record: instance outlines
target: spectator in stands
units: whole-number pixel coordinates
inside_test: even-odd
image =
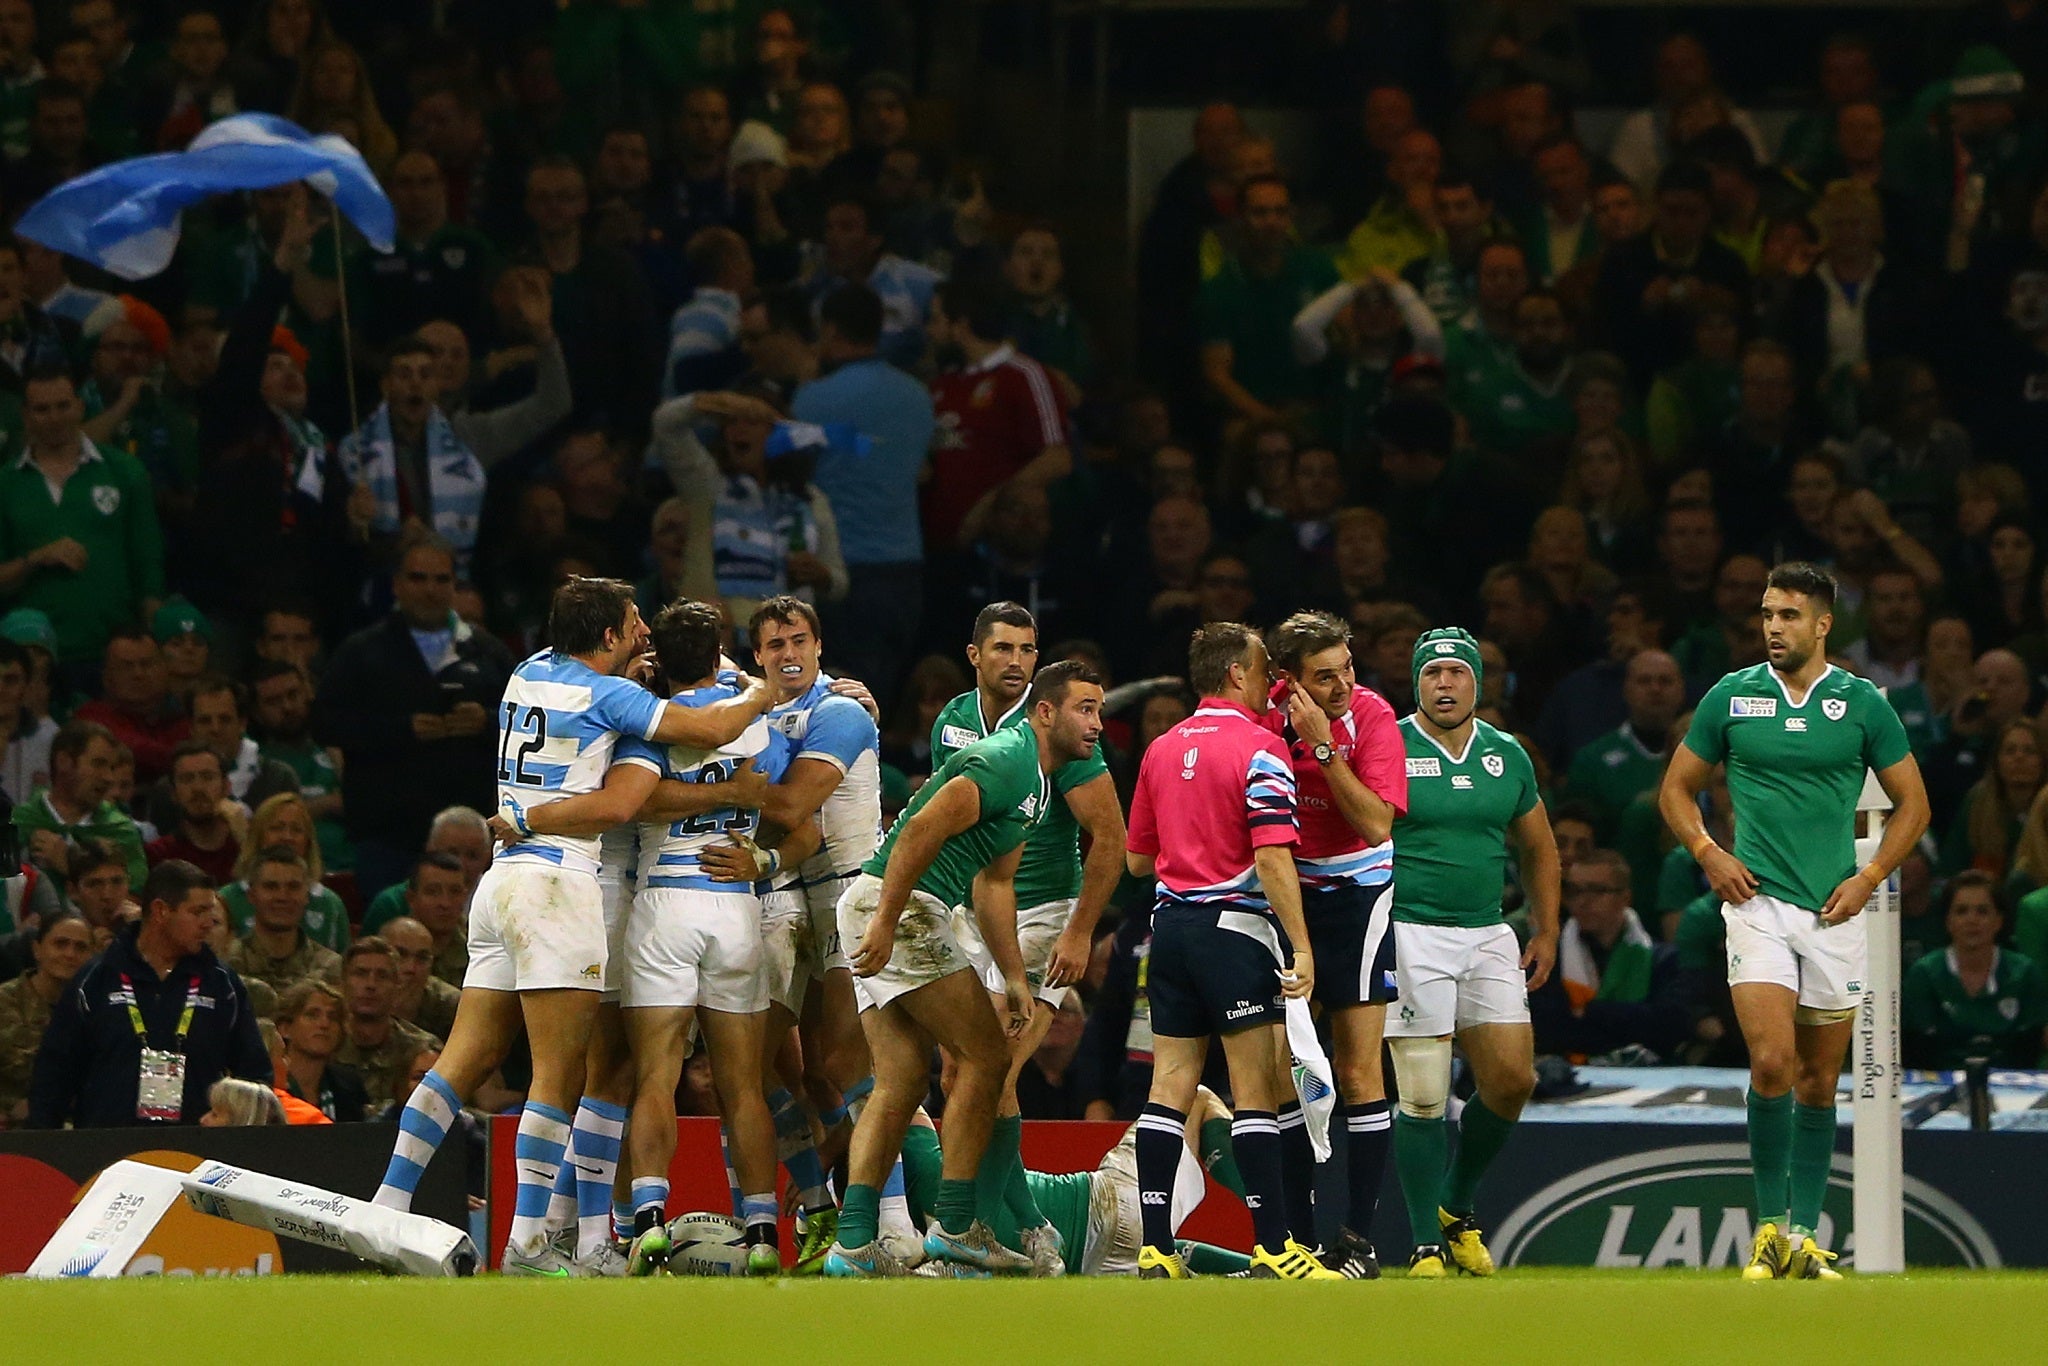
[[[1843,116],[1852,108],[1874,109],[1881,94],[1881,77],[1870,39],[1858,34],[1840,32],[1827,38],[1818,56],[1817,86],[1821,104],[1796,116],[1780,137],[1779,162],[1810,183],[1821,183],[1844,169],[1845,156],[1839,133]]]
[[[50,749],[58,727],[46,716],[38,716],[24,702],[33,665],[29,652],[16,642],[0,636],[0,736],[5,736],[4,750],[0,750],[0,792],[10,804],[20,804],[50,781]]]
[[[1956,476],[1973,462],[1972,438],[1964,428],[1942,415],[1941,391],[1934,372],[1925,362],[1906,356],[1875,363],[1868,388],[1869,420],[1856,437],[1846,456],[1851,479],[1881,497],[1905,532],[1924,545],[1937,546],[1953,523]]]
[[[1574,92],[1584,90],[1590,76],[1580,38],[1576,17],[1567,3],[1517,3],[1513,0],[1479,0],[1452,8],[1447,54],[1467,94],[1485,94],[1526,81],[1541,82]]]
[[[174,595],[166,600],[150,621],[151,633],[162,651],[166,689],[182,709],[189,710],[194,688],[211,674],[212,652],[212,623],[182,596]]]
[[[1585,744],[1572,754],[1562,788],[1569,797],[1585,802],[1597,816],[1602,842],[1613,843],[1623,811],[1644,793],[1653,791],[1661,778],[1672,740],[1674,721],[1686,701],[1683,680],[1676,661],[1665,651],[1649,648],[1638,651],[1627,663],[1622,693],[1627,717],[1615,731]]]
[[[79,972],[56,1005],[32,1074],[27,1123],[31,1128],[110,1127],[157,1123],[195,1123],[205,1111],[212,1084],[225,1075],[268,1081],[271,1069],[246,989],[206,944],[216,913],[213,890],[199,869],[174,861],[157,866],[142,889],[143,914],[134,929],[119,934],[108,949]],[[183,1086],[142,1085],[144,1048],[178,1051],[184,1057]],[[108,1005],[110,994],[131,991],[144,1028],[135,1029],[130,1012]]]
[[[389,942],[372,935],[351,946],[343,958],[341,1039],[331,1058],[337,1064],[349,1068],[360,1078],[368,1098],[368,1114],[375,1115],[391,1103],[393,1081],[422,1049],[439,1047],[437,1037],[406,1022],[394,1013],[399,987],[397,953]]]
[[[1186,631],[1192,628],[1199,574],[1214,542],[1207,506],[1193,497],[1169,496],[1155,501],[1147,519],[1147,562],[1120,584],[1096,635],[1110,644],[1116,674],[1125,678],[1144,677],[1161,671],[1150,666],[1185,645]]]
[[[1851,668],[1883,689],[1898,690],[1918,682],[1927,620],[1926,604],[1918,577],[1902,566],[1894,565],[1873,570],[1866,584],[1862,607],[1864,630],[1862,637],[1843,648],[1841,655]]]
[[[1469,175],[1453,169],[1440,176],[1435,187],[1435,219],[1439,230],[1429,252],[1406,265],[1402,272],[1441,323],[1451,329],[1468,321],[1468,315],[1480,302],[1482,257],[1491,244],[1513,242],[1513,229],[1495,212],[1493,196]],[[1500,322],[1528,283],[1525,269],[1518,289],[1503,290],[1499,277],[1501,264],[1498,260],[1481,314],[1490,309],[1492,321]],[[1505,336],[1505,326],[1495,335]]]
[[[312,1105],[330,1120],[338,1122],[359,1122],[366,1118],[367,1100],[363,1078],[352,1068],[334,1060],[343,1036],[344,1007],[341,992],[328,981],[306,978],[297,981],[281,992],[275,1023],[284,1048],[278,1071],[279,1086],[286,1094]]]
[[[1768,495],[1785,488],[1795,460],[1807,450],[1813,432],[1800,407],[1796,364],[1788,350],[1776,341],[1757,340],[1744,347],[1738,370],[1738,406],[1733,418],[1706,442],[1707,463],[1713,472],[1715,501],[1720,523],[1730,545],[1758,550],[1768,542],[1773,501]]]
[[[1195,378],[1197,357],[1194,343],[1197,299],[1201,284],[1201,245],[1204,235],[1224,222],[1232,210],[1235,188],[1230,174],[1235,145],[1247,132],[1238,108],[1216,101],[1201,108],[1193,122],[1191,150],[1170,169],[1157,188],[1140,235],[1136,256],[1138,351],[1147,378],[1180,394]]]
[[[428,535],[411,540],[400,555],[393,579],[394,612],[346,640],[334,652],[315,703],[315,735],[343,752],[343,789],[350,835],[357,848],[357,880],[366,898],[403,879],[431,814],[450,805],[491,806],[496,741],[489,711],[499,700],[513,664],[503,644],[454,617],[454,555],[445,544]]]
[[[179,700],[171,694],[162,650],[152,635],[138,626],[121,626],[106,641],[101,672],[101,697],[78,708],[77,718],[102,725],[135,755],[138,778],[150,782],[167,772],[171,753],[190,736],[190,723]]]
[[[1673,632],[1678,638],[1672,650],[1687,678],[1690,691],[1700,692],[1725,673],[1762,661],[1764,646],[1757,611],[1769,567],[1753,555],[1735,554],[1710,571],[1705,598],[1679,585],[1679,575],[1673,575],[1672,585],[1679,593],[1671,612]],[[1667,508],[1659,556],[1666,568],[1681,566],[1688,581],[1694,568],[1719,558],[1719,537],[1709,504],[1698,502]]]
[[[354,855],[345,830],[337,753],[316,741],[311,734],[312,689],[302,666],[284,659],[261,659],[253,673],[251,710],[263,760],[281,765],[295,776],[299,793],[312,820],[324,862],[338,870],[353,868]]]
[[[386,349],[381,382],[383,401],[361,428],[343,440],[336,454],[353,485],[366,490],[374,508],[367,520],[371,540],[387,557],[403,531],[416,524],[428,529],[452,546],[459,565],[466,566],[475,544],[484,495],[485,467],[480,458],[461,440],[438,405],[439,373],[434,349],[415,335]]]
[[[1517,231],[1529,254],[1529,266],[1537,281],[1547,286],[1596,255],[1604,243],[1595,221],[1593,198],[1593,167],[1589,152],[1574,137],[1562,132],[1550,134],[1535,145],[1531,157],[1533,172],[1542,197],[1522,215]]]
[[[1317,376],[1319,387],[1317,422],[1344,458],[1359,457],[1370,447],[1373,418],[1387,395],[1394,364],[1411,355],[1442,361],[1445,345],[1441,325],[1411,284],[1383,268],[1358,284],[1341,280],[1298,311],[1292,324],[1293,358]],[[1253,428],[1250,439],[1261,440],[1269,429]],[[1334,354],[1334,364],[1324,364]]]
[[[188,741],[174,752],[168,778],[170,797],[161,836],[149,845],[146,852],[152,865],[168,860],[182,860],[196,865],[218,884],[231,878],[241,850],[236,828],[241,824],[241,810],[228,795],[225,767],[217,753],[198,741]]]
[[[1970,867],[2002,879],[2007,873],[2027,815],[2044,783],[2043,741],[2034,722],[2021,717],[2007,722],[1994,733],[1982,775],[1966,794],[1943,839],[1935,871],[1945,877]]]
[[[1654,215],[1649,232],[1610,246],[1604,253],[1593,300],[1609,349],[1628,358],[1639,383],[1683,358],[1687,350],[1690,310],[1703,291],[1714,288],[1740,301],[1748,299],[1749,273],[1738,255],[1711,236],[1711,179],[1703,167],[1680,161],[1657,177]]]
[[[730,388],[743,373],[747,362],[741,347],[741,317],[744,300],[755,288],[755,265],[746,240],[727,227],[705,227],[687,240],[684,256],[698,285],[690,300],[669,319],[667,357],[662,378],[662,395],[669,396]]]
[[[1497,564],[1485,574],[1478,591],[1483,610],[1483,636],[1506,652],[1514,684],[1512,704],[1517,717],[1538,717],[1552,690],[1567,671],[1573,643],[1565,639],[1565,619],[1545,577],[1525,562]]]
[[[50,783],[13,808],[12,823],[26,839],[25,852],[36,865],[62,885],[67,877],[71,842],[84,839],[104,840],[122,854],[132,886],[141,886],[148,872],[143,843],[134,821],[110,801],[118,742],[106,728],[88,720],[74,720],[58,730],[51,743]]]
[[[454,1020],[460,997],[460,989],[431,972],[435,954],[431,931],[407,914],[385,922],[379,935],[391,948],[396,976],[391,1014],[423,1032],[444,1039]]]
[[[2025,954],[1998,947],[2006,918],[1992,877],[1971,869],[1950,880],[1943,897],[1943,915],[1950,944],[1909,964],[1901,988],[1901,1035],[1908,1066],[1954,1069],[1983,1058],[1996,1067],[2037,1068],[2048,1051],[2048,984],[2039,965]]]
[[[202,676],[190,695],[191,740],[212,750],[220,759],[227,775],[229,798],[252,810],[279,793],[297,793],[299,784],[293,771],[282,763],[263,757],[258,743],[247,735],[246,696],[241,686],[218,674]],[[164,827],[159,801],[169,797],[168,784],[160,783],[151,800],[151,822]]]
[[[2013,722],[2025,720],[2032,710],[2033,685],[2019,656],[2009,650],[1997,647],[1980,653],[1973,668],[1973,683],[1949,716],[1946,736],[1930,750],[1925,767],[1930,798],[1937,820],[1948,821],[1959,811],[1969,789],[1991,768],[1995,744]]]
[[[214,1084],[208,1093],[209,1110],[197,1120],[202,1127],[242,1127],[272,1125],[283,1126],[288,1122],[277,1090],[263,1083],[226,1077]]]
[[[91,926],[82,914],[67,909],[50,914],[32,934],[34,968],[0,986],[0,1127],[15,1127],[27,1119],[29,1090],[36,1059],[53,1010],[76,975],[97,951]]]
[[[1398,137],[1387,160],[1387,189],[1346,237],[1337,262],[1344,278],[1357,281],[1379,268],[1399,273],[1434,250],[1440,229],[1437,184],[1444,171],[1442,148],[1437,138],[1425,129],[1414,127]]]
[[[1616,430],[1575,437],[1567,451],[1559,492],[1559,504],[1580,512],[1585,522],[1590,551],[1599,562],[1619,574],[1644,568],[1650,557],[1648,520],[1649,506],[1641,447],[1623,431]]]
[[[1004,340],[1004,313],[1000,298],[986,289],[955,281],[940,288],[931,316],[933,343],[951,365],[932,385],[937,428],[924,501],[924,534],[933,547],[964,546],[979,534],[998,490],[1011,483],[1042,488],[1072,472],[1073,462],[1061,399],[1045,369]]]
[[[1575,863],[1564,890],[1567,919],[1560,938],[1558,970],[1544,987],[1531,995],[1530,1007],[1539,1052],[1563,1054],[1577,1061],[1600,1059],[1650,1066],[1670,1060],[1692,1032],[1691,1003],[1677,957],[1672,947],[1653,942],[1630,903],[1629,865],[1612,849],[1598,849]]]
[[[1251,584],[1260,601],[1260,617],[1276,620],[1290,609],[1290,604],[1313,601],[1334,606],[1338,597],[1334,518],[1346,494],[1343,472],[1336,452],[1325,445],[1308,445],[1295,452],[1290,472],[1285,520],[1269,520],[1243,545],[1242,562],[1251,569]]]
[[[1276,175],[1249,179],[1238,192],[1243,245],[1202,288],[1199,311],[1203,373],[1213,397],[1229,418],[1266,422],[1314,399],[1314,377],[1295,359],[1290,343],[1292,321],[1301,308],[1338,281],[1327,255],[1298,245],[1294,239],[1294,213],[1288,185]]]
[[[1053,378],[1068,409],[1079,405],[1085,391],[1099,379],[1099,366],[1089,326],[1065,291],[1065,272],[1062,242],[1057,230],[1049,223],[1033,222],[1013,236],[1003,267],[1003,278],[1012,296],[1007,332],[1020,352],[1042,365]]]
[[[1691,100],[1716,94],[1712,59],[1698,36],[1682,31],[1665,38],[1654,53],[1652,69],[1657,97],[1652,107],[1630,114],[1617,129],[1608,157],[1624,176],[1646,189],[1656,182],[1676,146],[1683,142],[1674,125],[1679,109]],[[1752,116],[1741,110],[1729,110],[1727,121],[1746,137],[1760,160],[1766,155],[1765,141]]]
[[[910,659],[921,625],[924,554],[918,512],[918,483],[934,433],[932,399],[924,387],[879,354],[885,313],[879,295],[864,285],[848,285],[830,293],[818,307],[820,376],[800,387],[791,405],[796,421],[850,426],[870,439],[866,456],[828,447],[817,463],[813,480],[826,495],[842,533],[842,549],[848,568],[848,592],[841,605],[824,614],[825,636],[836,668],[870,683],[885,706]]]
[[[1571,432],[1574,420],[1571,398],[1574,366],[1572,329],[1561,301],[1547,289],[1522,293],[1510,307],[1510,351],[1478,360],[1478,348],[1488,343],[1470,343],[1459,346],[1467,363],[1452,366],[1452,403],[1467,420],[1472,439],[1482,450],[1520,460],[1539,447],[1558,447]],[[1541,461],[1550,467],[1526,471],[1545,493],[1554,485],[1560,465]],[[1461,328],[1453,332],[1455,344],[1480,333]],[[1505,258],[1505,247],[1489,249]]]
[[[471,810],[461,815],[445,812],[446,822],[438,821],[428,848],[418,856],[408,880],[399,887],[390,889],[365,913],[365,933],[378,933],[389,920],[403,916],[417,920],[431,932],[435,954],[432,964],[433,973],[459,988],[467,958],[466,935],[467,908],[476,881],[466,871],[464,859],[446,849],[469,844],[475,833],[464,816],[482,819]],[[486,863],[490,838],[486,829]]]
[[[277,846],[260,851],[251,865],[247,886],[252,915],[250,932],[236,939],[227,962],[243,978],[264,983],[281,995],[299,981],[316,978],[331,983],[340,980],[341,957],[335,951],[313,941],[303,930],[311,880],[305,859],[288,847]]]
[[[345,951],[350,941],[347,909],[337,894],[324,884],[325,868],[306,802],[299,793],[284,792],[267,799],[250,815],[233,872],[234,881],[222,885],[220,896],[231,931],[237,936],[247,935],[255,923],[249,888],[259,854],[282,846],[305,860],[308,876],[308,905],[302,925],[309,939],[337,952]]]
[[[884,252],[877,208],[865,194],[849,193],[835,196],[825,209],[819,247],[806,273],[805,286],[822,314],[823,301],[848,284],[865,284],[883,304],[883,318],[878,340],[879,356],[905,370],[916,366],[925,350],[927,321],[941,276],[929,267]]]
[[[658,386],[659,324],[652,311],[650,290],[637,266],[619,250],[585,241],[583,224],[589,206],[583,173],[571,159],[544,155],[527,172],[525,207],[539,261],[550,273],[555,294],[552,324],[566,358],[577,414],[642,434]]]
[[[81,433],[82,406],[69,373],[53,371],[30,376],[22,391],[23,454],[8,463],[0,487],[0,592],[17,604],[45,611],[58,626],[58,661],[73,668],[89,664],[121,623],[151,616],[164,595],[163,549],[152,489],[142,464],[124,451],[102,448]]]
[[[474,334],[487,322],[490,283],[497,271],[499,256],[495,243],[476,228],[450,222],[446,176],[432,155],[417,147],[394,159],[385,179],[396,221],[396,250],[386,254],[358,248],[349,261],[352,320],[364,342],[379,348],[435,319],[445,319]]]

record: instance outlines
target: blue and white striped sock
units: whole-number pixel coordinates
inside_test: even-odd
[[[621,1152],[627,1113],[623,1107],[600,1099],[586,1098],[578,1108],[572,1144],[573,1164],[576,1180],[577,1258],[586,1260],[597,1255],[607,1240],[611,1191]]]
[[[878,1206],[878,1224],[881,1229],[915,1237],[916,1231],[909,1214],[902,1161],[899,1157],[893,1165],[881,1191]]]
[[[778,1246],[777,1207],[775,1196],[772,1192],[743,1195],[741,1203],[741,1218],[749,1247],[761,1241],[773,1246]]]
[[[850,1115],[856,1123],[872,1092],[875,1084],[874,1076],[870,1075],[853,1082],[842,1094],[843,1107],[840,1115]],[[827,1119],[821,1115],[821,1120],[828,1128],[837,1123],[837,1118]]]
[[[631,1184],[630,1201],[633,1211],[632,1228],[636,1234],[664,1221],[670,1190],[668,1181],[663,1177],[634,1178]]]
[[[554,1185],[564,1159],[571,1132],[571,1117],[550,1104],[529,1101],[522,1110],[515,1147],[515,1164],[518,1178],[514,1213],[507,1251],[528,1259],[538,1256],[547,1244],[547,1214]]]
[[[804,1213],[809,1214],[831,1207],[831,1197],[826,1186],[826,1178],[814,1142],[809,1116],[804,1106],[787,1089],[778,1089],[768,1099],[777,1140],[777,1155],[798,1190]]]
[[[387,1170],[372,1203],[389,1209],[408,1210],[422,1175],[460,1111],[461,1103],[452,1087],[436,1071],[429,1071],[409,1098],[399,1120],[399,1131]]]
[[[624,1198],[614,1197],[611,1206],[612,1233],[614,1238],[621,1241],[630,1240],[634,1235],[634,1206],[630,1196]]]
[[[732,1158],[729,1132],[722,1125],[721,1130],[721,1150],[728,1183],[732,1214],[736,1219],[742,1215],[742,1196]]]

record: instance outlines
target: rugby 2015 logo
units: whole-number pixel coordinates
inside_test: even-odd
[[[1736,696],[1730,698],[1730,707],[1729,714],[1731,718],[1749,717],[1762,718],[1772,718],[1776,716],[1777,699],[1769,697],[1748,697]]]
[[[1739,1267],[1747,1258],[1754,1232],[1752,1167],[1746,1143],[1718,1143],[1656,1149],[1596,1164],[1562,1178],[1529,1197],[1502,1222],[1490,1243],[1498,1264],[1591,1265],[1605,1267]],[[1988,1231],[1962,1205],[1923,1180],[1903,1178],[1906,1264],[2001,1267],[2003,1258]],[[1835,1154],[1816,1240],[1841,1251],[1844,1266],[1854,1264],[1854,1235],[1851,1228],[1853,1204],[1851,1155]]]

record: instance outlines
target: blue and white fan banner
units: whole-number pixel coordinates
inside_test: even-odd
[[[392,250],[395,228],[392,206],[359,152],[339,135],[314,135],[285,119],[257,112],[228,117],[206,127],[184,151],[132,158],[105,166],[58,186],[23,214],[16,231],[50,248],[93,263],[124,279],[139,280],[158,274],[169,264],[179,241],[182,210],[213,195],[306,182],[331,200],[377,251]]]

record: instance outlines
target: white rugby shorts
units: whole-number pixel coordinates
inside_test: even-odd
[[[506,991],[572,989],[602,992],[605,982],[607,955],[606,930],[601,893],[595,876],[536,861],[494,862],[481,877],[470,905],[468,937],[469,960],[463,986]]]
[[[699,1007],[739,1014],[756,1013],[766,1008],[768,996],[761,974],[762,950],[759,901],[750,893],[714,893],[684,889],[649,887],[637,892],[627,927],[623,1005],[628,1009]]]
[[[1072,917],[1079,901],[1071,898],[1017,910],[1017,932],[1026,977],[1036,997],[1058,1010],[1072,988],[1050,988],[1044,984],[1056,944]],[[986,945],[972,908],[958,908],[955,913],[955,933],[986,988],[993,993],[1000,994],[1005,989],[1002,974]]]
[[[1819,1011],[1849,1010],[1860,1006],[1867,972],[1867,935],[1861,916],[1834,926],[1823,925],[1817,913],[1761,893],[1738,905],[1723,905],[1729,983],[1775,983],[1796,992],[1798,1006]]]
[[[837,913],[838,900],[859,875],[858,870],[805,882],[801,892],[811,920],[809,947],[811,957],[811,981],[819,980],[828,972],[850,970],[842,942]]]
[[[1388,1037],[1435,1038],[1452,1035],[1476,1025],[1529,1023],[1527,981],[1519,963],[1520,951],[1514,931],[1506,924],[1478,927],[1437,926],[1396,921],[1394,925],[1399,996],[1388,1008],[1385,1032]]]
[[[617,1003],[622,996],[625,968],[625,935],[638,878],[632,873],[608,872],[601,868],[598,877],[607,944],[607,955],[603,986],[603,1001]]]
[[[853,976],[856,995],[863,1010],[881,1007],[901,996],[959,972],[974,972],[974,966],[957,939],[951,908],[932,895],[913,888],[898,923],[891,958],[881,971],[870,977]],[[842,894],[836,911],[842,942],[849,949],[857,948],[878,905],[882,888],[882,879],[863,872]]]
[[[761,975],[768,1000],[800,1018],[808,987],[815,978],[814,923],[802,892],[793,887],[770,891],[760,899]]]

